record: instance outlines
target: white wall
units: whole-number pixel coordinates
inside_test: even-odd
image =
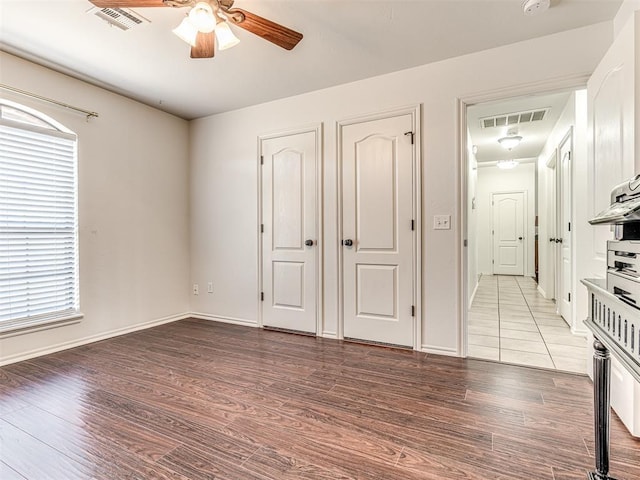
[[[574,200],[572,204],[573,245],[572,296],[572,318],[568,320],[574,333],[586,333],[582,321],[586,318],[588,305],[585,287],[580,283],[581,271],[580,249],[584,247],[588,227],[586,215],[587,178],[587,105],[586,90],[579,90],[572,94],[548,139],[538,160],[538,171],[540,180],[539,211],[545,211],[549,214],[539,216],[540,273],[539,286],[547,298],[552,298],[554,267],[552,245],[547,241],[555,231],[554,226],[549,224],[555,220],[550,213],[556,203],[545,192],[554,192],[552,183],[555,178],[552,169],[546,165],[549,159],[559,146],[570,130],[573,135],[572,180]]]
[[[191,182],[192,246],[191,281],[203,284],[213,280],[215,293],[192,298],[193,311],[255,324],[258,313],[258,293],[257,260],[258,245],[257,184],[258,180],[257,137],[264,134],[322,122],[324,126],[324,313],[324,335],[331,336],[337,332],[337,286],[338,265],[336,155],[336,120],[409,105],[421,104],[423,108],[422,136],[423,170],[423,278],[422,347],[431,351],[454,354],[460,353],[461,281],[460,267],[461,209],[459,137],[457,99],[485,93],[504,92],[509,97],[511,87],[587,74],[592,71],[612,40],[612,24],[606,23],[527,41],[482,52],[201,119],[192,122]],[[453,229],[447,231],[431,229],[435,214],[452,214]]]
[[[0,53],[0,83],[35,93],[99,113],[99,117],[87,121],[83,115],[39,101],[1,91],[3,97],[36,109],[57,120],[79,135],[79,240],[80,262],[80,307],[85,316],[79,323],[0,339],[0,364],[136,328],[151,322],[166,320],[189,312],[189,239],[188,154],[189,150],[188,123],[176,117],[7,54]]]
[[[602,278],[606,273],[606,241],[614,237],[607,225],[591,226],[587,222],[609,203],[609,195],[612,188],[640,171],[640,104],[638,100],[640,89],[640,1],[626,1],[615,19],[616,39],[594,72],[588,83],[587,93],[589,108],[587,112],[588,124],[587,163],[573,173],[583,180],[577,184],[577,196],[587,201],[579,203],[575,214],[579,221],[575,235],[580,237],[577,247],[576,277],[581,278]],[[618,359],[617,353],[612,352],[611,363],[611,406],[633,435],[640,436],[640,382],[636,381]],[[576,301],[586,305],[588,301],[585,289],[579,289]],[[612,124],[606,130],[602,117]],[[589,335],[588,344],[591,348],[593,337]]]
[[[554,273],[555,275],[553,250],[556,244],[550,244],[548,240],[555,237],[555,219],[553,210],[555,206],[555,199],[551,197],[555,194],[554,184],[555,180],[554,172],[557,166],[551,167],[547,166],[548,161],[552,158],[563,139],[576,124],[576,97],[574,92],[570,97],[553,129],[549,135],[538,159],[537,165],[539,178],[539,184],[538,209],[540,213],[539,218],[539,286],[546,298],[553,298]],[[576,138],[578,132],[574,132],[574,146],[586,144],[586,137]],[[587,158],[578,156],[573,152],[574,165],[578,162],[585,162]]]
[[[524,276],[535,277],[535,259],[534,255],[535,235],[535,201],[536,197],[535,184],[535,163],[522,163],[513,169],[503,170],[493,166],[478,166],[477,193],[478,225],[477,229],[478,241],[478,271],[484,275],[490,275],[494,272],[492,263],[493,255],[493,246],[492,225],[493,221],[492,194],[519,191],[524,192],[525,202],[525,207]]]
[[[466,237],[468,241],[467,250],[467,303],[466,308],[470,308],[479,282],[478,255],[478,223],[477,192],[478,170],[477,161],[473,149],[470,133],[467,129],[467,193],[467,233]]]

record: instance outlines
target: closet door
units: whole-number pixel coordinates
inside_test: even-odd
[[[413,178],[415,155],[411,132],[413,123],[411,113],[397,116],[343,126],[341,141],[342,169],[343,329],[344,337],[408,346],[413,346],[414,323],[413,310],[415,261],[413,252],[414,238],[413,224],[414,198]]]
[[[318,157],[316,130],[261,139],[262,199],[262,314],[263,326],[313,333],[317,331],[317,313],[318,223],[316,189],[316,177]]]

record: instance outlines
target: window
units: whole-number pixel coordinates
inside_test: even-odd
[[[77,136],[53,120],[38,112],[11,102],[0,100],[0,333],[79,318],[77,217]]]

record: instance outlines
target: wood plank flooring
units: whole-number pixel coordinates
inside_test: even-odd
[[[0,368],[0,476],[3,480],[146,479],[372,479],[519,479],[584,480],[594,464],[591,384],[587,377],[474,360],[466,360],[196,320],[186,320]],[[640,479],[640,441],[630,436],[614,414],[612,424],[612,474],[619,480]]]

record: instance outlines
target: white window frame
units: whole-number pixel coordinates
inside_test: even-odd
[[[21,310],[20,316],[0,317],[0,338],[62,325],[77,322],[82,318],[79,307],[79,260],[78,223],[78,154],[77,135],[55,120],[40,112],[20,104],[0,99],[0,109],[4,107],[22,112],[40,122],[45,122],[45,126],[5,118],[0,114],[0,127],[28,132],[71,141],[72,145],[66,144],[67,149],[71,146],[73,158],[71,168],[64,172],[72,175],[72,212],[73,216],[72,228],[66,227],[67,237],[65,241],[72,244],[72,259],[66,263],[67,269],[72,268],[71,279],[65,283],[72,285],[65,290],[71,295],[71,300],[66,300],[64,308],[52,306],[50,311],[30,314],[31,304]],[[7,284],[9,268],[9,233],[20,233],[20,231],[9,227],[8,203],[4,205],[0,204],[0,307],[12,308],[11,300],[16,290],[10,290]],[[39,226],[34,221],[33,234],[55,232],[55,228]],[[25,242],[24,252],[28,251],[27,243]],[[0,169],[0,182],[3,182],[2,173]],[[0,202],[3,194],[0,190]],[[3,220],[3,208],[6,215]],[[3,254],[7,260],[3,263]],[[25,294],[30,295],[27,288]],[[55,273],[55,267],[50,271]],[[57,204],[51,202],[52,207]],[[66,194],[70,193],[68,188]]]

